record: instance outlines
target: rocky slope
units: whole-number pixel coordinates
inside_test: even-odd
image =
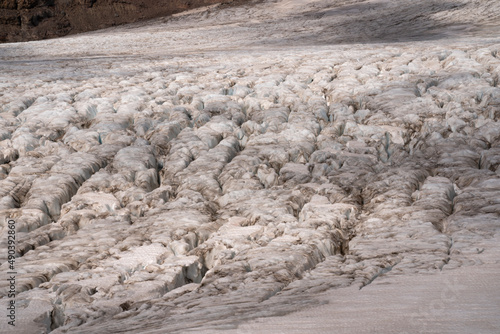
[[[143,0],[131,0],[127,1],[115,0],[79,0],[75,1],[59,0],[0,0],[0,42],[15,42],[51,38],[89,31],[122,24],[168,15],[197,7],[223,2],[219,0],[163,0],[159,1]]]
[[[478,279],[499,267],[500,195],[500,40],[496,34],[500,5],[495,1],[421,1],[417,7],[412,1],[296,1],[265,2],[225,8],[217,5],[163,19],[59,39],[0,46],[0,193],[1,249],[7,249],[7,217],[17,220],[17,305],[19,333],[168,333],[233,329],[243,321],[312,308],[327,296],[334,308],[354,291],[366,291],[377,285],[381,294],[401,294],[411,281],[440,286],[439,273],[474,273]],[[0,253],[2,276],[8,272],[7,251]],[[489,318],[485,332],[497,333],[499,323]],[[236,329],[240,333],[259,332],[258,324]],[[7,301],[8,281],[1,279],[2,302]],[[376,313],[376,318],[386,325],[391,314]],[[481,293],[499,296],[485,285]],[[438,327],[436,332],[454,332],[448,327]],[[497,312],[493,303],[486,311]],[[4,321],[0,329],[11,330]]]

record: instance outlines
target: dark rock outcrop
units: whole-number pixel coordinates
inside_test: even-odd
[[[109,27],[172,14],[197,7],[223,2],[223,0],[161,0],[157,1],[149,0],[0,0],[0,42],[15,42],[51,38]]]

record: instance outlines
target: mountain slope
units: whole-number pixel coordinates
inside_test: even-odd
[[[14,42],[52,38],[128,23],[159,17],[202,6],[223,2],[219,0],[165,0],[161,1],[139,0],[118,1],[114,0],[81,0],[75,1],[53,0],[1,0],[0,5],[0,42]]]

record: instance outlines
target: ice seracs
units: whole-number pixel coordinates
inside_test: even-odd
[[[1,49],[17,48],[16,58],[7,52],[0,64],[0,218],[11,217],[17,220],[19,317],[26,331],[64,333],[153,332],[160,328],[165,332],[233,327],[242,321],[266,315],[280,315],[315,303],[320,292],[348,287],[364,290],[386,277],[432,274],[486,263],[498,246],[500,153],[498,41],[485,26],[462,38],[429,40],[424,33],[420,42],[391,43],[375,39],[372,44],[324,45],[344,18],[334,14],[343,7],[349,15],[365,14],[367,3],[352,1],[341,5],[317,1],[316,33],[303,40],[312,23],[303,26],[306,32],[297,32],[295,46],[269,42],[268,30],[292,38],[290,27],[299,28],[307,14],[301,2],[278,2],[214,9],[195,12],[145,26],[123,27],[88,35],[16,45],[1,45]],[[430,15],[447,29],[452,18],[479,12],[475,1],[455,9],[431,2],[442,11]],[[96,47],[82,48],[91,39],[109,43],[105,58]],[[427,0],[421,7],[407,7],[429,17]],[[490,13],[498,16],[498,6],[491,4]],[[1,282],[0,291],[4,296],[8,282]],[[273,9],[282,21],[268,15]],[[221,26],[223,16],[232,22]],[[205,44],[184,43],[202,39]],[[6,254],[0,254],[4,271]]]

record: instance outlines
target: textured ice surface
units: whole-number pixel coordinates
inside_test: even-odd
[[[496,1],[325,1],[266,1],[235,7],[213,7],[155,21],[54,40],[0,45],[0,214],[2,225],[2,246],[6,241],[5,217],[15,218],[18,226],[18,328],[21,333],[66,333],[173,332],[231,329],[244,321],[307,309],[325,300],[338,307],[337,301],[349,302],[345,291],[373,291],[375,284],[394,281],[392,293],[407,291],[408,282],[422,283],[421,292],[440,293],[424,286],[439,283],[440,273],[474,272],[479,278],[498,271],[500,212],[500,67],[498,31],[499,5]],[[497,332],[498,324],[487,319],[485,331]],[[6,252],[1,252],[1,273],[7,273]],[[0,294],[5,297],[8,281],[0,281]],[[480,290],[492,297],[499,294],[485,287]],[[258,325],[236,330],[259,332]],[[453,332],[444,322],[439,332]],[[382,288],[374,303],[388,291]],[[394,333],[406,330],[396,324]],[[498,304],[485,309],[498,311]]]

